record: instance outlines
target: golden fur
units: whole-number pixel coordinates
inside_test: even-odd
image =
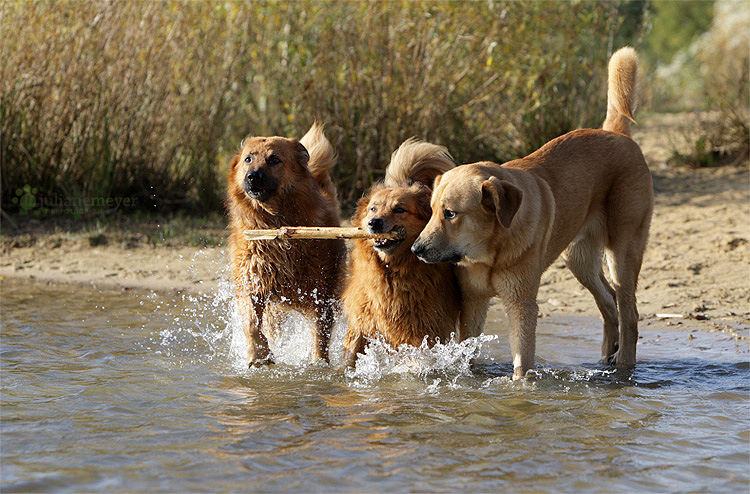
[[[279,137],[256,137],[245,140],[239,152],[231,161],[228,179],[229,245],[232,275],[244,332],[247,338],[247,354],[250,365],[266,363],[272,359],[268,345],[269,325],[283,310],[294,309],[317,319],[314,331],[314,359],[326,358],[334,310],[339,296],[345,252],[344,240],[313,240],[299,241],[281,240],[247,241],[243,235],[244,230],[276,228],[283,226],[340,226],[335,188],[327,172],[335,165],[335,152],[317,122],[300,141]]]
[[[367,340],[380,336],[394,348],[404,344],[419,346],[427,336],[429,344],[448,340],[456,327],[460,299],[453,268],[449,265],[429,265],[422,262],[410,251],[411,245],[430,218],[430,185],[436,176],[454,167],[454,162],[444,147],[412,139],[405,142],[393,153],[383,184],[376,185],[359,203],[352,223],[373,232],[401,231],[405,239],[398,241],[357,240],[352,251],[348,278],[343,295],[344,310],[349,324],[345,339],[343,365],[352,367],[358,354],[363,352]]]
[[[604,321],[602,355],[615,365],[630,366],[635,365],[638,316],[635,293],[653,209],[653,192],[650,171],[637,144],[627,137],[635,102],[637,59],[634,49],[625,48],[612,55],[609,71],[608,111],[602,130],[577,130],[554,139],[529,156],[500,165],[483,162],[458,167],[437,178],[431,201],[432,217],[411,250],[428,262],[453,262],[458,264],[457,273],[462,293],[460,338],[478,335],[482,331],[490,298],[496,294],[506,304],[511,324],[509,335],[514,366],[514,379],[522,377],[534,364],[536,326],[538,310],[536,298],[542,273],[563,251],[568,266],[580,282],[593,294]],[[602,254],[606,254],[614,289],[605,278],[602,267]]]

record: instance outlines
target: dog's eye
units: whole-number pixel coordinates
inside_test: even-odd
[[[276,155],[272,153],[266,160],[267,163],[272,166],[279,164],[281,162],[280,158]]]
[[[443,214],[445,219],[450,220],[454,219],[456,216],[456,212],[446,208],[445,210],[444,208]]]
[[[374,206],[372,206],[371,208],[370,206],[370,211],[372,212],[376,212],[377,210],[378,209]]]
[[[252,163],[253,159],[253,156],[251,155],[249,155],[245,157],[244,162],[250,164],[248,163]]]
[[[406,211],[405,209],[401,207],[398,207],[394,209],[394,213],[399,214],[405,213]]]

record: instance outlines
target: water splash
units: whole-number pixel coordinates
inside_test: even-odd
[[[164,357],[173,365],[199,364],[218,361],[232,368],[240,358],[240,348],[244,348],[244,336],[240,334],[243,342],[238,341],[235,328],[240,326],[231,286],[229,282],[229,266],[222,254],[221,260],[217,260],[203,250],[197,250],[191,259],[192,263],[186,271],[187,279],[196,279],[201,277],[196,271],[196,264],[209,262],[214,265],[219,277],[228,280],[219,283],[218,289],[213,293],[181,293],[175,297],[162,293],[152,292],[139,302],[144,307],[150,305],[156,319],[166,321],[163,327],[148,337],[145,346],[149,350]]]
[[[191,259],[192,264],[187,270],[188,278],[199,278],[194,266],[197,262],[213,264],[221,281],[214,292],[201,294],[183,293],[175,297],[153,292],[140,301],[141,306],[149,305],[159,319],[167,318],[168,323],[147,341],[146,348],[166,357],[176,365],[216,362],[234,375],[248,372],[246,356],[246,341],[233,287],[230,282],[230,266],[223,254],[219,260],[200,249]],[[313,341],[312,337],[315,321],[292,309],[283,309],[264,322],[264,332],[268,338],[271,351],[277,364],[303,368],[311,363]],[[347,325],[339,312],[335,317],[329,352],[332,365],[339,365],[343,352],[343,340]],[[315,290],[309,297],[318,305],[325,302]]]
[[[419,347],[402,345],[395,349],[380,338],[371,340],[364,353],[356,361],[355,368],[347,371],[347,377],[365,384],[372,384],[388,376],[410,374],[430,382],[433,389],[445,382],[450,386],[456,386],[459,378],[472,376],[471,364],[474,359],[478,357],[483,345],[496,339],[497,335],[483,335],[458,342],[452,334],[450,341],[443,343],[439,342],[430,347],[425,339]]]
[[[175,365],[195,364],[211,362],[220,365],[233,374],[265,371],[261,369],[248,370],[245,353],[246,341],[233,289],[229,281],[229,267],[227,261],[215,261],[216,271],[226,279],[214,293],[198,294],[184,293],[172,299],[161,294],[152,293],[145,299],[161,317],[168,313],[168,324],[149,341],[155,352],[166,357]],[[431,349],[425,341],[420,347],[403,346],[395,350],[381,340],[372,341],[365,353],[358,360],[355,368],[345,375],[354,382],[373,383],[389,375],[412,375],[434,386],[456,383],[457,378],[471,376],[471,361],[478,357],[483,344],[497,339],[495,335],[484,335],[459,342],[452,338],[446,343],[437,343]],[[291,308],[280,312],[264,327],[275,362],[278,366],[296,368],[303,371],[311,366],[312,348],[312,337],[315,321]],[[335,369],[341,363],[344,337],[348,326],[340,310],[336,315],[329,348],[330,368]],[[317,303],[323,303],[316,292],[311,297]],[[198,250],[193,259],[206,254]]]

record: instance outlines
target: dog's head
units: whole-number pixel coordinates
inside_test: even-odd
[[[285,194],[295,183],[309,173],[307,166],[310,154],[298,140],[279,137],[254,137],[244,141],[240,151],[230,162],[229,184],[230,192],[236,199],[257,201],[265,206],[272,206],[274,202],[282,201]]]
[[[523,196],[522,191],[510,183],[488,174],[485,167],[478,165],[464,165],[449,171],[436,179],[434,191],[431,198],[432,216],[417,240],[412,244],[412,251],[423,261],[432,263],[443,262],[459,263],[464,260],[476,262],[487,262],[494,253],[490,243],[498,234],[509,230],[520,207]]]
[[[410,255],[409,249],[430,218],[430,201],[431,189],[419,183],[415,183],[409,186],[389,187],[380,186],[375,188],[370,195],[360,200],[354,219],[354,223],[372,233],[386,233],[397,232],[402,238],[390,240],[381,239],[369,241],[382,260],[394,259],[406,254]]]

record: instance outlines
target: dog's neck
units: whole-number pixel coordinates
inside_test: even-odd
[[[372,263],[376,264],[382,271],[384,275],[391,278],[396,277],[413,275],[415,270],[425,269],[428,265],[419,260],[410,250],[406,245],[402,246],[400,250],[393,255],[386,255],[376,251],[372,246],[369,240],[358,241],[358,247],[365,253]]]

